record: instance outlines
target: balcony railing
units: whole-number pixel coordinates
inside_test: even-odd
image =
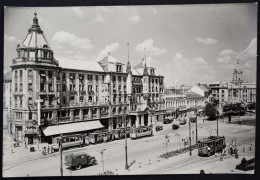
[[[77,91],[69,91],[70,93],[70,95],[77,95]]]
[[[86,95],[86,91],[80,91],[81,96],[82,95]]]
[[[40,91],[39,94],[42,95],[46,95],[47,93],[45,90],[44,91]]]

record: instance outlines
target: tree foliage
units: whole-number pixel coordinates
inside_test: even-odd
[[[207,117],[208,115],[208,119],[216,119],[216,114],[217,116],[218,112],[214,104],[212,103],[207,103],[204,109],[204,112]]]
[[[241,101],[239,100],[235,100],[237,101],[232,101],[226,102],[223,106],[223,113],[225,114],[236,115],[240,114],[240,115],[244,114],[247,108],[245,104]]]

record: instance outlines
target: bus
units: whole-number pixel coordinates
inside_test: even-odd
[[[92,144],[100,143],[105,141],[106,142],[110,141],[112,138],[112,132],[107,130],[100,130],[98,131],[94,131],[94,132],[89,134],[89,142]]]
[[[69,135],[63,136],[62,141],[62,145],[63,149],[69,148],[71,147],[80,146],[80,147],[84,145],[88,145],[89,143],[89,141],[87,135],[81,134],[79,135]],[[61,137],[56,137],[52,139],[52,143],[54,152],[59,151],[61,144]]]
[[[132,128],[130,131],[130,135],[131,139],[136,139],[142,137],[148,136],[152,136],[153,134],[153,128],[150,126],[143,126],[136,128]]]
[[[224,136],[210,136],[210,137],[203,139],[199,141],[198,142],[198,155],[201,156],[208,156],[208,157],[216,153],[217,152],[221,152],[226,147],[225,138]]]

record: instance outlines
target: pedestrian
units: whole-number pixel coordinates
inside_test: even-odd
[[[25,140],[25,147],[27,150],[27,144]]]
[[[49,145],[47,150],[49,151],[47,151],[49,155],[50,153],[50,147]]]
[[[231,143],[229,147],[230,147],[230,155],[233,155],[233,148]]]
[[[14,153],[13,146],[11,144],[11,153]]]
[[[42,154],[44,157],[45,153],[45,150],[43,146],[42,150]]]
[[[251,152],[252,148],[252,144],[250,144],[249,149]]]

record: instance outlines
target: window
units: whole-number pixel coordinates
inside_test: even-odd
[[[28,119],[31,120],[32,120],[32,112],[30,110]]]
[[[62,87],[63,85],[63,91],[66,91],[66,85],[63,84]]]
[[[95,76],[96,80],[97,82],[98,80],[98,75]]]
[[[24,71],[20,70],[20,74],[19,77],[22,78],[23,76],[23,72]]]
[[[118,81],[121,82],[121,76],[118,76]]]
[[[66,74],[64,73],[62,73],[62,79],[66,79]]]
[[[31,79],[32,79],[33,75],[33,71],[32,70],[28,70],[28,78]]]
[[[22,92],[23,88],[23,84],[21,83],[20,82],[20,87],[19,91]]]
[[[94,80],[93,79],[92,75],[87,75],[87,79],[90,81]]]
[[[29,97],[28,99],[28,103],[29,105],[33,105],[32,97]]]
[[[16,82],[15,86],[15,90],[13,91],[17,92],[18,90],[18,84]]]
[[[18,77],[18,73],[19,72],[15,71],[15,79],[19,78]]]
[[[53,106],[53,97],[49,97],[49,106]]]
[[[33,90],[32,85],[32,83],[29,83],[28,86],[28,91],[32,91]]]
[[[57,92],[61,91],[60,90],[60,84],[57,84]]]
[[[92,85],[88,85],[88,92],[92,91]]]
[[[22,106],[23,102],[23,100],[21,96],[20,98],[20,108]]]
[[[66,97],[64,95],[63,100],[63,104],[66,104]]]
[[[17,101],[18,101],[17,97],[14,98],[15,102],[15,107],[17,107]]]

